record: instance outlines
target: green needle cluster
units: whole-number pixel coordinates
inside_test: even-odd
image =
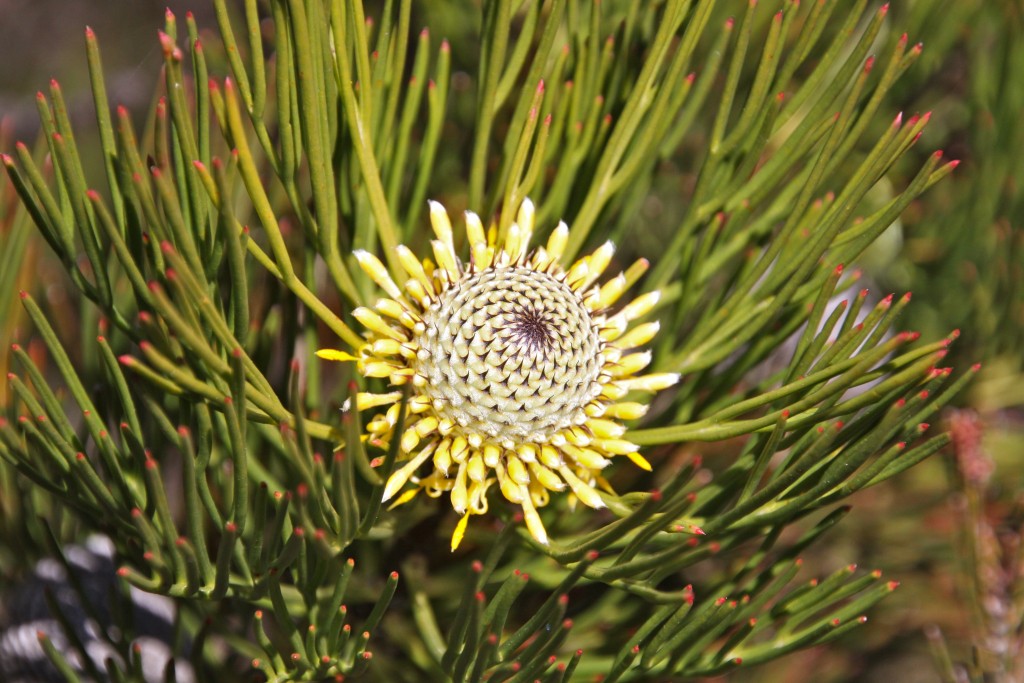
[[[217,26],[203,29],[168,12],[158,42],[164,58],[150,111],[131,112],[108,101],[97,35],[84,35],[97,127],[73,125],[58,81],[38,95],[39,142],[6,144],[2,160],[12,191],[0,194],[0,341],[15,344],[0,398],[0,540],[51,550],[94,531],[113,538],[123,584],[177,599],[177,642],[201,680],[227,679],[257,669],[267,681],[614,681],[673,680],[722,674],[835,640],[865,622],[865,614],[897,585],[850,565],[812,581],[801,556],[849,513],[848,497],[905,471],[946,446],[950,437],[927,424],[976,374],[942,365],[957,332],[921,336],[900,326],[910,295],[869,296],[855,267],[870,246],[958,165],[921,142],[933,115],[898,114],[899,87],[923,52],[875,3],[683,0],[414,3],[335,0],[213,0]],[[84,311],[75,318],[30,278],[31,258],[48,259],[66,274],[65,295]],[[110,665],[112,680],[139,680],[128,621],[104,636],[123,659]],[[40,647],[68,680],[87,680],[72,656],[44,634]],[[443,208],[466,213],[467,234],[454,234]],[[729,457],[711,465],[694,454],[712,446]],[[84,158],[86,136],[99,140],[100,160]],[[428,495],[392,499],[407,482]],[[613,303],[629,287],[635,304]]]

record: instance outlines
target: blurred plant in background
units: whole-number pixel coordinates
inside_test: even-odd
[[[85,32],[96,126],[73,124],[59,83],[37,97],[42,134],[38,145],[4,143],[8,186],[0,198],[0,333],[14,341],[0,427],[0,570],[15,583],[37,560],[99,531],[113,540],[120,585],[176,600],[172,645],[199,681],[260,675],[269,680],[643,680],[717,675],[806,679],[849,680],[909,661],[886,644],[935,620],[936,665],[951,680],[1011,670],[1017,545],[994,533],[1005,513],[983,511],[994,478],[963,475],[966,461],[1011,467],[1020,438],[1020,340],[1022,321],[1019,162],[1012,143],[1022,108],[1017,4],[912,2],[901,8],[857,3],[579,2],[443,4],[215,0],[213,29],[168,12],[158,41],[164,64],[148,113],[110,106],[97,37]],[[604,509],[592,510],[563,495],[538,511],[549,543],[537,542],[496,490],[455,553],[448,550],[459,516],[425,495],[392,510],[381,502],[404,440],[366,441],[357,392],[394,393],[385,375],[351,365],[323,366],[312,353],[325,346],[359,350],[365,313],[381,297],[415,297],[417,272],[398,245],[428,253],[427,197],[482,216],[481,229],[507,240],[526,196],[533,198],[539,227],[565,220],[563,263],[610,240],[621,246],[607,267],[640,292],[663,292],[642,325],[659,321],[649,370],[680,375],[624,433],[653,472],[618,464],[593,481]],[[975,605],[969,634],[959,610],[888,622],[883,602],[898,583],[849,563],[865,558],[919,592],[934,587],[920,567],[952,569],[947,546],[892,544],[921,536],[928,512],[949,488],[926,463],[894,480],[910,497],[893,501],[887,481],[944,449],[951,438],[926,422],[959,393],[981,416],[954,423],[953,482],[964,489],[961,542],[968,559],[942,597]],[[97,621],[107,660],[93,661],[69,618],[37,644],[59,676],[152,680],[124,609]],[[352,253],[377,254],[397,282],[366,277]],[[398,396],[390,425],[398,433],[410,411],[432,409]],[[971,641],[988,650],[968,674],[956,668]],[[968,457],[966,432],[1004,439]],[[861,270],[899,294],[858,292]],[[495,442],[501,468],[525,453]],[[967,158],[966,180],[939,145]],[[970,75],[944,86],[953,62]],[[967,394],[978,359],[990,363]],[[471,253],[459,240],[438,255]],[[181,658],[162,677],[186,676]],[[98,140],[98,162],[81,151]],[[645,257],[651,271],[626,266]]]

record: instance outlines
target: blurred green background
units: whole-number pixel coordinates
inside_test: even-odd
[[[93,118],[84,50],[84,28],[90,26],[101,39],[111,99],[134,110],[147,107],[162,59],[156,30],[163,25],[164,12],[168,8],[180,16],[191,10],[202,26],[213,26],[212,9],[204,2],[144,0],[1,0],[0,12],[0,111],[20,137],[30,137],[37,126],[38,117],[33,94],[45,89],[51,78],[58,78],[70,96],[69,105],[80,120]]]

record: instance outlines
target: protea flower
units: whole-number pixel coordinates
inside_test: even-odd
[[[619,421],[637,419],[647,412],[644,404],[625,398],[633,391],[654,392],[676,383],[679,375],[666,373],[637,376],[651,361],[651,352],[638,350],[657,334],[658,322],[629,325],[650,311],[659,299],[658,291],[647,293],[616,310],[616,301],[648,268],[645,259],[601,285],[596,284],[615,251],[610,241],[565,269],[559,261],[568,238],[568,227],[560,222],[544,246],[530,250],[534,219],[534,205],[526,199],[502,240],[493,228],[486,233],[479,216],[467,211],[465,221],[471,257],[465,262],[456,253],[450,219],[441,204],[430,202],[430,218],[437,239],[432,242],[434,261],[421,261],[407,248],[399,245],[397,255],[404,270],[405,286],[400,288],[379,259],[364,250],[354,253],[361,267],[388,295],[373,306],[352,312],[366,329],[366,343],[354,354],[325,348],[317,353],[324,359],[355,361],[364,377],[388,378],[393,387],[412,384],[403,434],[395,435],[402,391],[357,394],[359,410],[390,406],[367,424],[369,444],[384,447],[399,437],[401,464],[387,482],[383,499],[405,503],[422,490],[434,498],[446,493],[461,519],[452,538],[453,551],[463,537],[469,517],[488,511],[488,491],[495,482],[506,500],[521,507],[528,530],[538,542],[547,544],[547,534],[536,509],[547,504],[551,493],[567,492],[591,508],[605,507],[597,488],[611,490],[601,473],[615,456],[626,456],[641,468],[651,469]]]

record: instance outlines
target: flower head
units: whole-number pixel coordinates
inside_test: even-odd
[[[488,512],[488,491],[495,483],[505,499],[521,507],[528,530],[537,541],[547,544],[547,535],[536,509],[548,503],[551,492],[567,492],[591,508],[605,506],[596,488],[609,488],[600,473],[615,456],[626,456],[640,467],[651,469],[619,421],[640,418],[646,411],[645,404],[624,400],[631,391],[656,391],[676,383],[678,375],[667,373],[637,375],[651,362],[650,352],[637,350],[656,335],[658,322],[630,325],[657,304],[658,292],[649,292],[616,309],[615,303],[648,267],[644,259],[600,285],[596,283],[610,262],[615,247],[609,242],[566,268],[560,263],[569,228],[561,222],[544,246],[529,249],[534,220],[533,204],[526,199],[503,239],[485,229],[477,215],[465,213],[470,256],[465,263],[456,253],[451,223],[443,206],[430,203],[434,260],[419,261],[404,245],[397,248],[404,284],[401,288],[378,258],[364,251],[354,253],[361,267],[388,294],[372,308],[357,308],[352,314],[366,329],[366,343],[353,355],[328,348],[317,352],[323,359],[355,361],[363,376],[387,378],[393,386],[411,385],[403,432],[396,435],[402,391],[357,394],[359,409],[390,407],[373,417],[367,427],[370,444],[384,447],[398,437],[400,465],[387,482],[383,499],[404,503],[421,490],[434,497],[447,493],[453,507],[462,517],[451,542],[453,550],[460,542],[470,515]]]

